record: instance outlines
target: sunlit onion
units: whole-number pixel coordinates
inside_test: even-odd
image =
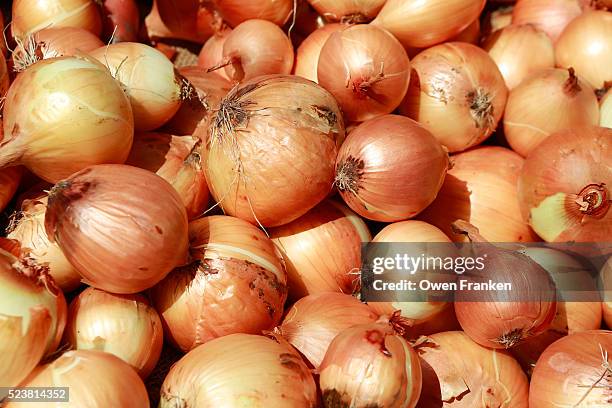
[[[136,0],[102,0],[103,30],[103,36],[107,39],[112,41],[112,43],[123,42],[138,41],[140,26],[140,17],[138,5]]]
[[[22,176],[23,172],[21,167],[8,167],[10,168],[0,169],[0,211],[3,211],[12,199],[16,191],[19,186]]]
[[[530,24],[547,33],[554,43],[556,42],[563,31],[568,24],[582,13],[580,0],[519,0],[513,9],[512,24],[517,25]]]
[[[305,78],[318,83],[317,77],[318,79],[317,73],[319,58],[322,49],[325,43],[331,34],[344,28],[345,26],[341,24],[333,24],[327,24],[311,33],[300,45],[297,50],[294,68],[294,74]]]
[[[197,65],[207,70],[220,65],[223,63],[223,47],[228,36],[233,31],[228,27],[223,27],[223,28],[210,37],[204,44],[198,56],[198,61]],[[230,79],[222,68],[220,69],[215,72],[225,79],[229,80]]]
[[[365,23],[370,21],[375,18],[387,0],[307,0],[315,10],[328,21],[334,22]]]
[[[612,128],[612,90],[608,90],[606,94],[603,97],[600,102],[600,122],[599,126],[603,127]]]
[[[234,27],[248,20],[255,19],[261,19],[270,21],[279,26],[283,26],[289,19],[292,14],[294,4],[292,0],[260,0],[256,1],[248,0],[212,0],[214,7],[220,14],[222,18]]]
[[[212,35],[215,31],[214,27],[218,24],[218,19],[215,15],[209,4],[195,0],[154,0],[150,13],[146,16],[145,21],[146,31],[150,39],[172,39],[185,40],[197,43],[202,43]]]

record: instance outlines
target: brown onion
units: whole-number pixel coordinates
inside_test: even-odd
[[[207,70],[223,63],[223,48],[228,36],[232,31],[232,29],[228,27],[223,27],[222,29],[214,33],[204,44],[198,56],[198,60],[197,65]],[[225,72],[225,70],[220,69],[215,72],[225,79],[229,80],[230,79]]]
[[[346,141],[341,147],[336,160],[336,176],[335,183],[342,197],[353,210],[362,216],[376,221],[393,222],[413,217],[427,207],[435,198],[444,180],[449,163],[447,153],[430,132],[414,121],[398,115],[385,115],[362,123],[350,133]]]
[[[294,3],[290,0],[260,0],[256,1],[248,0],[212,0],[214,7],[220,14],[222,18],[234,27],[248,20],[255,19],[261,19],[269,21],[279,26],[283,26],[289,19],[292,14]]]
[[[321,50],[317,68],[317,78],[319,83],[334,95],[343,111],[346,119],[350,121],[362,121],[390,113],[397,108],[406,93],[410,78],[410,61],[401,44],[387,31],[372,25],[355,25],[332,33]]]
[[[311,6],[322,16],[328,21],[334,22],[365,23],[375,18],[387,0],[308,0]]]
[[[417,55],[412,61],[413,72],[409,89],[400,109],[401,113],[418,121],[434,134],[436,138],[452,152],[461,151],[478,144],[488,138],[495,129],[502,115],[507,96],[507,89],[502,75],[491,57],[483,50],[473,45],[464,43],[446,43],[428,49]]]
[[[148,171],[125,165],[100,165],[87,168],[56,184],[50,192],[48,206],[45,216],[45,228],[51,242],[56,242],[87,284],[114,293],[136,293],[151,287],[162,279],[175,267],[185,262],[187,251],[187,217],[183,202],[172,186],[160,177]]]
[[[218,18],[213,12],[208,4],[194,0],[154,0],[150,13],[146,16],[145,21],[146,30],[149,37],[154,40],[162,38],[176,39],[189,41],[197,43],[202,43],[213,34],[218,23]]]
[[[547,242],[562,242],[566,241],[587,242],[607,242],[612,234],[612,218],[610,188],[612,184],[612,170],[609,165],[612,161],[612,129],[597,127],[564,130],[548,137],[534,149],[526,160],[518,184],[519,198],[523,215],[537,234]]]
[[[140,21],[139,8],[136,0],[102,0],[103,14],[103,34],[106,39],[112,40],[112,43],[123,42],[138,41],[140,26]]]
[[[317,73],[319,58],[322,49],[326,42],[333,33],[346,27],[341,24],[327,24],[312,32],[309,36],[304,39],[298,48],[296,54],[296,58],[294,68],[294,74],[310,80],[314,82],[318,82],[318,78]]]
[[[519,0],[513,9],[512,24],[516,25],[531,24],[537,28],[547,33],[554,43],[559,37],[567,25],[582,13],[580,0]]]
[[[8,167],[10,168],[0,169],[0,211],[3,211],[10,202],[18,188],[22,177],[23,171],[22,167]]]
[[[316,84],[296,76],[265,76],[249,81],[234,89],[225,97],[208,130],[208,135],[199,137],[206,140],[206,178],[212,194],[226,213],[241,218],[267,226],[278,226],[292,221],[304,214],[326,197],[332,188],[334,177],[333,163],[344,137],[344,124],[340,110],[332,95]],[[260,152],[267,152],[264,159]]]

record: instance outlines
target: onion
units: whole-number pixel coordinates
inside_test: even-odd
[[[405,328],[404,338],[417,340],[420,336],[429,336],[433,334],[448,331],[452,331],[461,330],[461,326],[457,320],[453,304],[449,303],[444,308],[425,321],[416,323],[411,326]]]
[[[602,307],[603,319],[609,329],[612,329],[612,258],[608,258],[608,260],[602,269],[601,276],[601,289],[603,289],[603,298]]]
[[[485,0],[429,0],[419,1],[387,0],[385,4],[372,24],[380,26],[388,30],[406,47],[426,48],[449,39],[470,25],[479,16],[485,5]]]
[[[494,10],[484,16],[483,27],[483,33],[485,39],[495,32],[511,25],[512,23],[513,5],[512,5]]]
[[[529,395],[529,405],[543,408],[579,406],[606,407],[610,402],[610,391],[612,387],[612,372],[608,355],[612,347],[612,331],[594,330],[570,335],[559,340],[546,349],[538,361],[532,376]]]
[[[580,0],[519,0],[513,9],[512,24],[516,25],[531,24],[548,34],[551,39],[556,42],[563,31],[568,24],[582,13]]]
[[[600,121],[599,125],[602,127],[612,128],[612,90],[608,90],[606,94],[603,97],[600,102]]]
[[[504,123],[504,133],[508,142],[513,150],[526,157],[539,143],[553,133],[570,128],[586,126],[596,126],[599,122],[599,105],[593,88],[574,74],[574,70],[570,67],[569,72],[561,69],[550,69],[542,70],[528,77],[517,87],[510,92],[505,110]]]
[[[77,350],[66,352],[51,363],[37,367],[30,375],[21,386],[26,387],[68,387],[69,407],[86,407],[91,408],[116,407],[149,408],[149,401],[145,386],[135,371],[126,363],[112,354],[93,350]],[[36,406],[44,408],[50,408],[58,406],[57,402],[39,402]],[[9,403],[6,408],[15,408],[29,405],[29,403]],[[95,387],[91,387],[91,381],[95,381]]]
[[[279,333],[301,353],[314,368],[319,367],[332,340],[345,329],[362,324],[373,323],[377,320],[377,315],[366,305],[360,302],[354,297],[344,294],[330,292],[309,295],[298,300],[287,312],[282,324],[278,329]]]
[[[454,331],[435,334],[428,338],[417,349],[421,357],[423,385],[418,407],[425,408],[443,407],[448,408],[501,407],[508,408],[526,408],[528,403],[528,382],[519,365],[507,352],[483,347],[474,342],[462,331]]]
[[[21,167],[11,167],[0,170],[0,212],[5,209],[12,199],[19,186],[22,176],[23,172]]]
[[[222,18],[234,27],[248,20],[255,19],[261,19],[269,21],[279,26],[283,26],[289,19],[292,14],[294,5],[293,0],[260,0],[256,1],[248,0],[212,0],[215,8],[220,14]]]
[[[119,85],[97,61],[84,58],[62,57],[38,62],[18,76],[7,94],[4,106],[4,138],[0,143],[0,166],[22,164],[45,181],[55,182],[91,165],[103,163],[123,163],[128,156],[133,137],[133,119],[129,101]]]
[[[473,44],[478,45],[480,41],[481,32],[480,27],[480,20],[476,18],[471,24],[456,35],[450,38],[449,41],[456,42],[465,42]]]
[[[294,76],[266,76],[249,81],[234,89],[224,98],[218,111],[212,119],[208,134],[200,137],[206,140],[206,178],[212,194],[227,214],[269,226],[283,225],[300,217],[326,197],[332,188],[334,177],[333,163],[340,145],[344,139],[344,124],[340,110],[331,94],[310,81]],[[260,152],[267,152],[264,159]]]
[[[14,0],[12,6],[12,21],[11,25],[12,33],[14,37],[23,39],[40,30],[48,28],[67,27],[83,28],[97,36],[101,35],[102,23],[98,7],[95,0]]]
[[[519,196],[523,215],[537,234],[547,242],[575,241],[580,242],[607,242],[612,234],[612,214],[609,187],[612,183],[612,170],[609,165],[612,161],[612,129],[606,128],[592,127],[581,129],[571,129],[556,133],[548,137],[533,150],[525,162],[518,184]]]
[[[502,75],[491,57],[483,50],[473,45],[464,43],[446,43],[428,49],[417,55],[412,61],[413,73],[411,83],[400,111],[404,114],[422,123],[444,145],[452,152],[461,151],[478,144],[488,138],[495,129],[502,115],[507,96],[507,89]]]
[[[362,216],[376,221],[393,222],[413,217],[427,207],[435,198],[443,182],[449,162],[447,153],[430,132],[414,121],[398,115],[386,115],[364,122],[352,131],[340,149],[336,162],[336,185],[342,197],[353,210]]]
[[[387,31],[372,25],[355,25],[332,33],[321,50],[318,62],[317,73],[318,82],[335,96],[348,121],[362,121],[392,112],[399,105],[407,90],[410,78],[410,61],[401,44]]]
[[[310,294],[325,292],[340,292],[352,295],[361,265],[362,243],[370,242],[371,238],[368,228],[362,219],[345,206],[332,200],[327,200],[317,206],[298,219],[286,225],[269,230],[270,236],[281,252],[287,267],[289,292],[291,297],[296,300]]]
[[[308,408],[315,407],[317,402],[316,386],[312,375],[303,361],[293,348],[281,339],[272,339],[261,336],[242,334],[235,334],[216,339],[191,351],[172,367],[162,386],[159,408],[169,408],[183,405],[191,407],[249,406],[299,408]]]
[[[58,345],[66,322],[66,300],[57,288],[45,269],[26,257],[17,258],[12,254],[0,248],[0,349],[0,375],[2,386],[13,387],[18,385],[38,363],[44,354],[54,352]],[[0,399],[5,396],[0,390]]]
[[[264,330],[270,330],[280,322],[287,293],[287,276],[279,256],[273,244],[262,231],[245,221],[227,216],[212,216],[193,221],[189,227],[192,265],[176,269],[150,291],[153,304],[160,313],[166,330],[166,336],[184,352],[216,338],[235,333],[259,334]]]
[[[6,56],[7,50],[7,46],[6,41],[0,41],[0,53],[3,57]],[[1,10],[0,11],[0,26],[1,24],[3,30],[5,30],[5,21],[4,16]]]
[[[365,23],[370,21],[375,18],[387,0],[307,0],[311,5],[320,15],[324,17],[326,21],[338,22],[339,21],[349,23]]]
[[[232,31],[232,29],[228,27],[224,27],[217,32],[206,41],[201,50],[198,56],[198,60],[197,65],[207,70],[223,64],[223,48],[228,36]],[[220,69],[215,72],[220,76],[228,80],[230,79],[224,71]]]
[[[148,36],[152,39],[166,38],[184,40],[198,43],[202,43],[214,33],[214,28],[218,22],[218,18],[206,3],[195,0],[154,0],[152,9],[145,19],[145,25]]]
[[[451,225],[456,219],[463,219],[468,221],[479,229],[481,234],[491,242],[529,242],[538,240],[522,217],[518,200],[517,183],[524,160],[517,154],[508,149],[494,146],[487,146],[467,151],[451,157],[451,168],[435,201],[421,214],[419,218],[438,227],[454,241],[466,241],[465,237],[454,234]]]
[[[473,255],[486,258],[485,267],[482,271],[468,271],[462,276],[462,280],[471,283],[495,282],[510,283],[512,289],[498,293],[492,290],[479,292],[467,289],[455,291],[455,309],[459,323],[468,336],[481,345],[493,348],[510,348],[529,338],[542,333],[549,328],[556,313],[556,296],[554,283],[546,270],[528,257],[518,252],[499,248],[489,244],[478,232],[477,228],[464,221],[457,221],[452,225],[460,233],[466,234],[476,246],[472,246]]]
[[[421,371],[418,355],[401,335],[396,333],[390,324],[377,323],[358,326],[344,330],[331,342],[319,370],[324,407],[352,406],[367,407],[401,407],[414,408],[418,402],[422,384]]]
[[[56,184],[50,192],[48,206],[45,216],[45,227],[51,241],[57,243],[69,261],[80,272],[84,282],[94,287],[115,293],[135,293],[151,287],[165,277],[172,269],[185,261],[188,244],[187,239],[187,217],[183,203],[173,187],[160,177],[142,169],[124,165],[100,165],[87,168]]]
[[[322,48],[331,35],[335,32],[344,28],[345,26],[341,24],[327,24],[322,27],[312,32],[300,45],[297,50],[294,68],[294,74],[310,80],[314,82],[318,82],[318,78],[317,73],[319,58]]]
[[[141,295],[117,295],[109,293],[90,287],[79,294],[70,305],[68,322],[65,333],[65,337],[71,348],[81,350],[94,350],[103,351],[115,355],[132,366],[143,379],[147,377],[157,363],[162,349],[163,339],[163,333],[160,319],[156,311],[150,305],[147,299]],[[129,333],[129,339],[124,338]]]
[[[612,70],[608,67],[612,66],[612,13],[604,11],[589,11],[574,20],[568,25],[559,38],[555,48],[557,65],[565,68],[574,67],[579,75],[589,81],[594,88],[601,88],[608,82],[612,81]]]
[[[555,57],[553,44],[549,37],[542,31],[531,25],[527,24],[518,26],[512,25],[496,32],[484,42],[483,47],[495,62],[504,78],[507,87],[511,90],[521,83],[526,77],[542,69],[555,67]]]
[[[9,88],[10,84],[10,78],[8,68],[5,57],[3,52],[0,52],[0,96],[3,97],[5,96]],[[0,14],[0,20],[2,17]]]
[[[112,39],[112,43],[123,42],[138,41],[140,26],[140,16],[138,6],[135,0],[103,0],[102,6],[103,8],[103,33],[105,38]]]

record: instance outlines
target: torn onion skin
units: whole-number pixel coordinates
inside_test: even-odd
[[[0,169],[0,211],[3,211],[12,199],[18,188],[23,174],[23,168],[19,166],[9,167],[4,169]]]
[[[555,43],[567,25],[582,13],[581,0],[520,0],[514,7],[512,17],[512,25],[532,24],[537,28],[545,32],[551,39]]]

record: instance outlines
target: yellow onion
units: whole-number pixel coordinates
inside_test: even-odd
[[[19,186],[22,176],[23,172],[21,167],[8,167],[10,168],[0,169],[0,211],[3,211],[12,199]]]
[[[373,323],[377,320],[378,316],[373,310],[352,296],[344,294],[329,292],[309,295],[298,300],[288,311],[278,331],[286,340],[302,354],[313,367],[319,367],[331,342],[339,333],[348,328],[362,324]]]
[[[283,26],[289,19],[292,14],[294,3],[290,0],[262,0],[258,1],[246,0],[211,0],[215,10],[219,12],[222,18],[234,27],[250,19],[261,19],[269,21],[279,26]]]
[[[486,146],[451,156],[451,165],[442,187],[435,201],[421,214],[419,218],[438,227],[454,241],[466,241],[465,237],[454,234],[451,225],[456,219],[464,219],[479,228],[481,234],[491,242],[527,242],[538,240],[522,217],[517,196],[517,183],[524,160],[516,153],[502,147]]]
[[[480,43],[481,31],[480,24],[480,20],[476,18],[471,24],[456,35],[450,38],[449,41],[456,42],[465,42],[477,45]]]
[[[581,4],[581,0],[519,0],[513,9],[512,22],[513,25],[531,24],[543,31],[551,38],[555,43],[567,25],[582,13]]]
[[[249,407],[311,408],[317,405],[316,387],[312,374],[297,352],[289,345],[281,339],[269,338],[263,336],[244,334],[233,334],[214,340],[191,351],[173,365],[162,386],[159,408],[173,408],[178,406],[199,407],[236,407],[240,406]]]
[[[163,321],[167,337],[184,352],[216,338],[235,333],[259,334],[264,330],[271,330],[280,322],[287,293],[287,275],[274,245],[261,230],[245,221],[227,216],[209,216],[191,222],[189,227],[190,247],[192,264],[176,269],[150,291],[150,296]]]
[[[224,27],[216,32],[205,42],[198,55],[198,60],[197,65],[206,70],[213,68],[222,64],[223,62],[223,47],[228,36],[231,33],[232,29],[228,27]],[[215,72],[220,76],[227,80],[231,80],[224,71],[220,69]]]
[[[612,371],[609,354],[612,349],[612,331],[598,330],[593,330],[570,335],[557,341],[545,350],[535,367],[531,380],[529,392],[529,406],[541,408],[578,407],[607,407],[610,402],[610,393],[612,389]]]
[[[112,354],[120,358],[131,366],[143,379],[147,377],[154,367],[159,359],[163,343],[163,332],[161,322],[157,313],[145,297],[139,294],[131,295],[118,295],[109,293],[90,287],[79,294],[70,304],[67,324],[64,337],[72,349],[83,350],[97,350]]]
[[[528,382],[518,363],[505,351],[483,347],[474,342],[462,331],[452,331],[435,334],[423,340],[416,350],[420,354],[423,383],[419,408],[464,408],[485,407],[526,408],[528,404]]]
[[[326,21],[334,22],[361,23],[365,23],[375,18],[387,0],[307,0],[310,4],[320,15],[324,17]]]
[[[451,152],[457,152],[479,144],[489,137],[496,127],[502,115],[507,96],[507,90],[503,77],[493,59],[483,50],[471,44],[453,42],[432,47],[418,54],[411,62],[413,69],[410,86],[400,109],[401,113],[410,117],[423,124]]]
[[[66,352],[50,363],[37,367],[20,386],[27,387],[68,387],[67,395],[69,402],[65,403],[37,401],[37,407],[50,408],[60,405],[70,408],[99,408],[116,407],[149,408],[149,401],[146,389],[143,382],[134,370],[126,363],[112,354],[94,350],[77,350]],[[7,408],[28,408],[32,403],[12,402],[6,405]],[[91,382],[95,382],[95,386],[91,386]]]
[[[418,355],[402,336],[396,333],[389,323],[380,323],[361,325],[343,330],[331,343],[318,370],[320,377],[319,381],[323,399],[323,405],[327,408],[343,406],[376,407],[395,407],[414,408],[419,400],[422,382],[420,365]]]
[[[362,219],[344,205],[332,200],[326,200],[296,220],[283,226],[274,228],[269,231],[270,236],[282,254],[287,267],[289,294],[294,301],[310,294],[325,292],[339,292],[352,294],[359,279],[358,271],[361,267],[361,257],[362,243],[370,242],[371,236],[367,226]]]
[[[294,220],[307,212],[327,196],[332,188],[334,177],[334,162],[340,145],[344,139],[344,124],[340,110],[333,96],[318,85],[300,77],[275,75],[260,77],[236,87],[224,98],[209,127],[205,145],[206,178],[212,195],[227,214],[269,226],[283,225]],[[265,159],[260,153],[266,152]]]
[[[88,166],[103,163],[123,163],[127,157],[132,143],[134,126],[130,103],[119,85],[97,61],[83,57],[61,57],[41,61],[19,74],[6,96],[3,114],[4,137],[0,143],[0,166],[23,164],[40,178],[50,182],[56,182]]]
[[[100,165],[87,168],[56,184],[50,192],[45,218],[45,228],[51,242],[57,243],[69,261],[80,272],[84,282],[94,287],[115,293],[136,293],[151,287],[161,280],[175,267],[185,263],[188,248],[187,217],[183,202],[171,185],[160,177],[148,171],[125,165]]]
[[[599,126],[603,127],[612,128],[612,90],[608,90],[606,94],[603,97],[600,102],[600,122]]]
[[[153,0],[153,4],[149,14],[146,16],[145,21],[146,32],[151,40],[166,39],[173,39],[184,40],[197,43],[203,43],[213,34],[218,23],[218,18],[211,8],[208,2],[201,2],[193,0]]]
[[[319,58],[322,49],[326,42],[333,33],[342,29],[345,25],[332,23],[333,24],[327,24],[313,31],[309,36],[305,38],[297,49],[294,70],[294,74],[310,80],[314,82],[318,82],[318,78],[317,73]]]

